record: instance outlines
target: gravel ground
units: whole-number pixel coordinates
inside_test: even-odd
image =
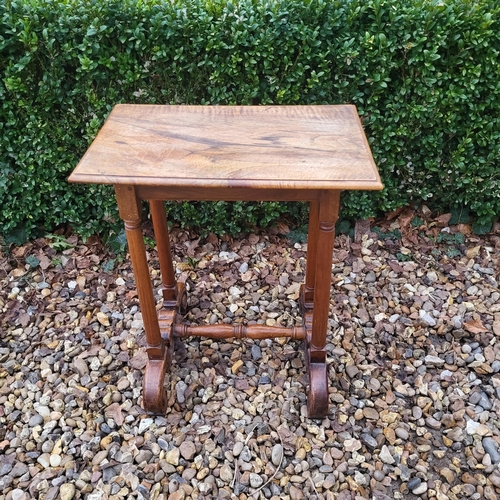
[[[93,239],[84,243],[74,236],[37,240],[0,255],[0,500],[53,499],[116,500],[120,499],[161,500],[233,498],[314,499],[500,499],[500,276],[500,226],[483,238],[471,234],[468,225],[448,227],[446,218],[425,220],[404,211],[376,227],[360,221],[353,237],[339,236],[335,247],[328,343],[330,415],[320,422],[306,418],[307,379],[300,344],[280,340],[219,342],[191,339],[178,347],[169,382],[170,408],[165,416],[149,416],[141,409],[144,331],[129,263],[113,261]],[[190,310],[184,321],[195,323],[263,323],[288,326],[302,322],[297,309],[298,290],[304,274],[306,245],[279,238],[275,231],[236,240],[200,239],[176,229],[172,235],[177,272],[190,291]],[[152,248],[149,254],[156,290],[159,286],[157,254]]]

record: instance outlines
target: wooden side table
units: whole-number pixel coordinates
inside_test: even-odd
[[[325,344],[329,309],[334,232],[339,210],[340,190],[380,190],[382,185],[360,122],[354,106],[207,106],[117,105],[90,147],[69,178],[69,182],[114,184],[120,215],[124,222],[146,332],[148,360],[144,375],[143,396],[145,410],[164,413],[167,402],[164,386],[165,373],[170,366],[173,348],[173,337],[204,336],[219,339],[230,337],[260,339],[282,336],[304,341],[306,362],[310,384],[308,407],[310,417],[324,417],[328,411],[328,388]],[[256,325],[243,326],[217,325],[190,327],[180,324],[179,316],[186,313],[187,299],[185,287],[175,281],[163,200],[290,201],[310,201],[310,212],[306,274],[299,301],[303,319],[302,327],[285,328]],[[162,280],[163,306],[157,314],[141,227],[141,200],[149,200],[159,255]]]

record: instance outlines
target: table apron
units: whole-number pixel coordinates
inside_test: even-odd
[[[140,199],[147,200],[165,200],[200,201],[311,201],[318,200],[321,192],[325,190],[262,189],[248,188],[221,188],[177,187],[169,189],[162,187],[135,185],[135,192]]]

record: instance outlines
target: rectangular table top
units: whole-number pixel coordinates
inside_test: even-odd
[[[144,186],[224,189],[231,188],[279,189],[348,189],[379,190],[382,185],[355,107],[350,105],[262,106],[127,105],[120,104],[115,106],[101,130],[69,178],[70,182]]]

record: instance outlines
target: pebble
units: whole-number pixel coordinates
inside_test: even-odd
[[[411,489],[412,493],[417,496],[420,495],[424,494],[428,490],[428,486],[426,482],[422,482],[420,485],[415,488]]]
[[[490,456],[492,464],[500,464],[500,451],[499,446],[495,440],[489,437],[485,437],[482,441],[482,445],[485,452]]]
[[[431,355],[427,355],[424,360],[427,365],[436,366],[440,366],[444,365],[445,361],[439,357],[437,356]]]
[[[385,463],[391,465],[395,463],[396,462],[393,456],[386,445],[383,445],[379,454],[379,457],[381,461]]]
[[[35,427],[44,423],[44,418],[39,414],[34,414],[30,419],[28,423],[29,427]]]
[[[264,481],[262,477],[258,474],[254,473],[251,473],[250,476],[250,486],[253,488],[258,488],[262,485]]]
[[[239,441],[238,441],[234,444],[232,452],[234,457],[238,457],[242,451],[244,447],[244,443]]]
[[[186,460],[191,460],[194,456],[196,452],[196,448],[195,444],[191,441],[185,441],[180,445],[179,450],[181,456]]]
[[[365,282],[368,283],[374,283],[376,280],[376,276],[375,272],[371,271],[370,271],[366,274],[365,278]]]
[[[233,472],[229,465],[225,464],[221,467],[219,475],[221,480],[227,483],[231,482],[233,478]]]
[[[271,458],[273,464],[278,467],[280,465],[283,455],[283,448],[281,444],[275,444],[272,449],[272,453]]]
[[[65,483],[60,486],[59,494],[60,493],[61,500],[72,500],[74,497],[76,493],[76,489],[74,484],[70,483]]]
[[[364,433],[360,437],[362,442],[367,446],[372,449],[378,448],[378,446],[379,446],[377,441],[374,437],[369,434]]]
[[[180,453],[179,448],[173,448],[166,453],[166,457],[165,458],[167,462],[168,463],[175,466],[179,465],[179,463]]]

